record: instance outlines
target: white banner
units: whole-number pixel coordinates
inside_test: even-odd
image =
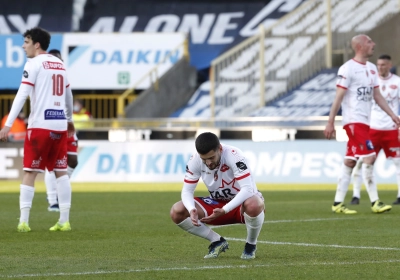
[[[126,143],[111,143],[107,141],[80,141],[79,163],[73,174],[72,181],[79,182],[183,182],[186,164],[191,154],[195,152],[194,140],[166,141],[155,141],[151,140]],[[244,152],[257,182],[264,183],[336,183],[339,171],[347,145],[343,142],[329,141],[324,140],[304,141],[292,141],[257,143],[250,141],[223,141],[223,143],[238,147]],[[377,183],[396,183],[395,168],[391,161],[387,161],[383,153],[381,152],[375,165],[375,171]]]
[[[125,89],[133,87],[141,78],[159,63],[163,62],[165,57],[171,53],[171,56],[161,64],[157,73],[159,77],[172,67],[183,55],[183,43],[185,39],[185,33],[136,33],[124,34],[120,33],[100,34],[68,33],[63,36],[62,51],[67,68],[69,80],[73,89]],[[138,85],[138,88],[144,89],[150,87],[150,80],[146,79]],[[180,45],[182,46],[175,50]]]

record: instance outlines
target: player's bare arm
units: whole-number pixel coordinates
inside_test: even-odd
[[[342,88],[337,86],[335,99],[331,107],[329,118],[328,122],[325,129],[324,134],[327,139],[332,139],[330,138],[335,137],[335,128],[334,121],[335,123],[335,118],[340,108],[342,101],[347,90],[347,89]]]
[[[378,87],[376,88],[374,88],[374,99],[376,103],[380,106],[380,108],[388,114],[396,124],[399,128],[400,126],[400,118],[392,111],[384,97],[382,96]]]
[[[67,131],[68,133],[68,137],[72,137],[74,135],[75,131],[74,125],[73,122],[68,122],[68,126]]]

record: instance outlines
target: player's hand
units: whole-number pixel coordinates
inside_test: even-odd
[[[392,119],[396,124],[399,129],[400,127],[400,119],[397,115],[393,115],[392,118]]]
[[[213,210],[213,214],[207,217],[202,218],[200,221],[207,224],[208,223],[212,221],[221,216],[225,215],[225,210],[221,208],[217,208]]]
[[[0,141],[6,142],[8,138],[8,134],[10,130],[10,127],[6,126],[5,126],[1,129],[0,134]]]
[[[200,225],[198,221],[198,216],[197,209],[194,209],[190,211],[190,217],[193,225],[196,226],[200,226]]]
[[[327,139],[331,139],[333,136],[334,138],[336,133],[334,125],[332,123],[328,123],[326,126],[325,131],[324,129],[324,134]]]
[[[67,134],[68,138],[72,137],[74,135],[75,131],[74,125],[73,122],[68,122]]]

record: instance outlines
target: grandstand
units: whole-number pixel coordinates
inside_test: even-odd
[[[356,0],[352,1],[336,0],[329,1],[311,0],[305,2],[293,12],[287,15],[269,29],[261,30],[259,34],[246,40],[212,61],[210,93],[210,110],[206,110],[206,105],[201,103],[201,116],[205,116],[205,112],[210,112],[209,116],[220,117],[258,115],[272,116],[274,101],[283,95],[293,93],[293,89],[299,87],[309,79],[325,69],[329,69],[333,66],[338,66],[351,57],[351,50],[348,42],[355,34],[364,33],[381,35],[377,44],[377,51],[383,51],[393,53],[395,63],[400,63],[396,48],[379,48],[381,42],[387,46],[387,42],[392,40],[387,23],[391,21],[391,25],[398,23],[399,4],[398,0]],[[192,113],[194,118],[199,114],[191,109],[198,105],[190,103],[172,116],[178,116],[179,112],[187,117]],[[331,16],[330,27],[331,32],[327,32],[327,23],[326,18],[329,11]],[[314,113],[320,115],[326,115],[326,111]],[[279,112],[275,110],[275,116],[282,116]],[[330,2],[330,10],[325,6]],[[204,100],[205,93],[203,90],[202,95]]]

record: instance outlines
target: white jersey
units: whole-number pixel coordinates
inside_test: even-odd
[[[343,126],[350,123],[362,123],[370,126],[370,119],[374,88],[378,87],[378,72],[376,67],[373,63],[367,62],[363,64],[351,59],[339,68],[336,85],[347,90],[342,102],[342,122]]]
[[[31,110],[28,123],[28,128],[39,128],[57,131],[67,131],[67,118],[64,111],[66,108],[68,112],[70,98],[72,103],[72,94],[70,89],[68,80],[63,62],[53,55],[45,53],[28,60],[25,65],[21,85],[16,98],[17,103],[16,107],[21,108],[26,99],[25,94],[29,94],[31,105]],[[16,111],[20,112],[16,108],[12,108],[11,112],[6,125],[12,124],[15,118],[13,118]],[[27,86],[32,89],[26,90]],[[71,114],[67,112],[67,115]]]
[[[386,100],[389,106],[396,115],[399,111],[400,95],[400,77],[389,72],[389,76],[385,78],[379,77],[379,83],[380,91],[382,95]],[[373,102],[370,127],[377,130],[395,130],[398,128],[390,116],[385,112],[374,102]]]
[[[187,165],[184,181],[185,182],[183,192],[185,192],[185,188],[191,188],[196,186],[200,178],[201,177],[207,188],[211,196],[214,200],[225,201],[229,201],[233,202],[228,204],[223,208],[228,212],[239,205],[244,202],[245,199],[259,193],[256,186],[255,182],[242,151],[235,147],[222,144],[222,152],[219,166],[213,170],[208,169],[206,163],[205,165],[197,152],[190,159]],[[183,201],[186,207],[191,209],[194,205],[190,199],[185,199],[183,196]],[[242,196],[236,196],[240,192]],[[236,198],[235,201],[230,201]],[[194,188],[192,190],[194,194]]]

